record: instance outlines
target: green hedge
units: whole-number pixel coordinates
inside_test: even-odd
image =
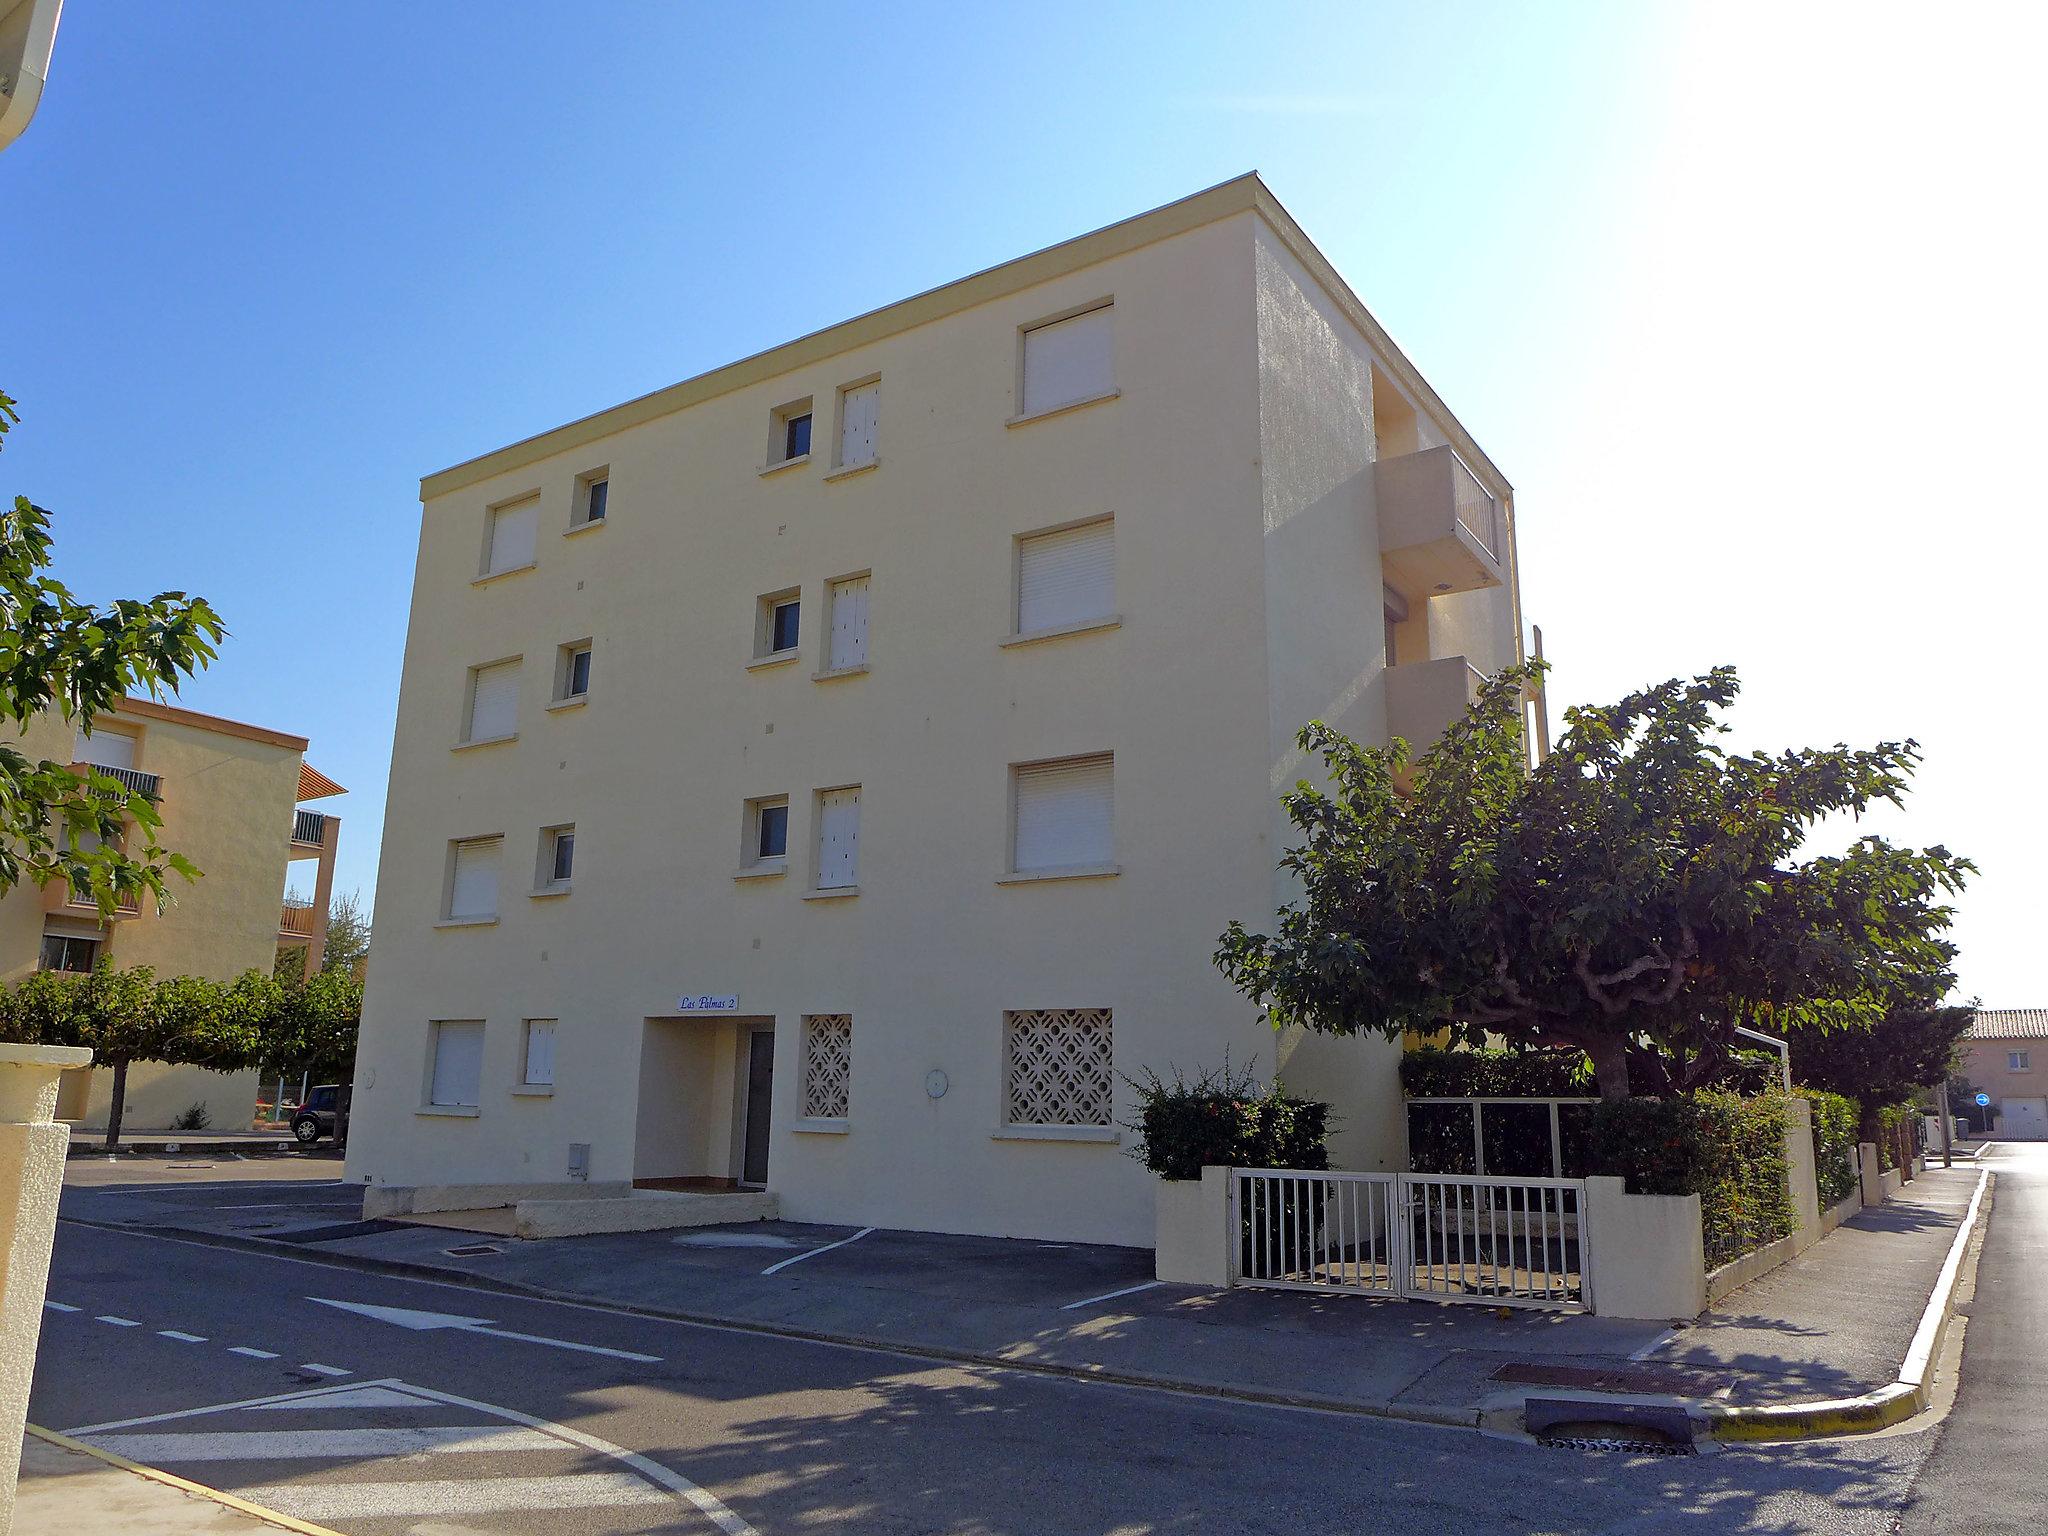
[[[1204,1165],[1314,1170],[1327,1169],[1328,1104],[1289,1096],[1279,1082],[1260,1088],[1249,1071],[1234,1073],[1227,1067],[1220,1073],[1205,1073],[1190,1083],[1177,1074],[1170,1084],[1151,1072],[1128,1080],[1139,1095],[1139,1117],[1132,1127],[1140,1136],[1131,1153],[1162,1178],[1177,1180],[1197,1180]]]
[[[1819,1203],[1824,1210],[1844,1200],[1858,1189],[1860,1181],[1854,1163],[1857,1149],[1860,1108],[1855,1099],[1819,1090],[1801,1088],[1796,1092],[1811,1105]]]
[[[1668,1100],[1636,1099],[1606,1102],[1594,1107],[1589,1126],[1587,1172],[1620,1172],[1634,1194],[1700,1195],[1707,1267],[1712,1269],[1790,1233],[1795,1228],[1784,1148],[1786,1101],[1781,1095],[1743,1096],[1723,1090],[1702,1090],[1687,1098]]]
[[[1404,1092],[1411,1098],[1450,1097],[1567,1097],[1593,1093],[1590,1063],[1581,1051],[1562,1049],[1515,1051],[1489,1050],[1447,1050],[1431,1047],[1403,1053],[1399,1071]]]

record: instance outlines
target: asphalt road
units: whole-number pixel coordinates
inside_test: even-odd
[[[1915,1495],[1914,1479],[1939,1432],[1678,1458],[1554,1450],[1511,1439],[931,1362],[516,1298],[65,1222],[60,1228],[31,1412],[38,1424],[88,1435],[126,1454],[361,1536],[542,1531],[558,1536],[650,1531],[1237,1532],[1891,1532]],[[1987,1530],[1970,1489],[1958,1487],[1921,1528]],[[2017,1200],[2002,1190],[1994,1235]]]
[[[1994,1209],[1978,1264],[1974,1295],[1966,1306],[1963,1360],[1954,1408],[1935,1434],[1934,1448],[1916,1482],[1900,1530],[1910,1534],[1966,1531],[1978,1536],[2025,1532],[2037,1536],[2048,1526],[2048,1144],[2001,1144],[1986,1162],[1995,1170]]]

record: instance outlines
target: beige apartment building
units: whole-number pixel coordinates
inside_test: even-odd
[[[1292,891],[1275,867],[1290,834],[1277,797],[1303,773],[1296,731],[1319,717],[1368,742],[1432,740],[1487,675],[1521,656],[1512,493],[1505,479],[1258,178],[1252,176],[983,272],[427,477],[356,1089],[349,1176],[372,1186],[476,1185],[471,1204],[500,1203],[568,1181],[771,1189],[789,1219],[1148,1245],[1153,1179],[1129,1155],[1133,1074],[1251,1064],[1337,1106],[1336,1161],[1367,1170],[1400,1164],[1398,1045],[1276,1035],[1210,964],[1227,921],[1264,922]]]
[[[2048,1140],[2048,1009],[1977,1010],[1962,1044],[1962,1076],[1991,1098],[1992,1135],[2005,1139]]]
[[[0,981],[12,982],[37,969],[88,971],[103,958],[121,967],[149,965],[160,975],[191,974],[226,980],[250,968],[271,970],[280,944],[307,946],[309,964],[318,967],[341,819],[300,806],[345,791],[302,760],[306,738],[138,698],[129,698],[97,718],[89,736],[52,713],[34,719],[17,744],[29,758],[93,766],[154,800],[163,819],[158,842],[189,857],[203,874],[192,884],[171,878],[172,902],[160,914],[145,903],[130,904],[106,920],[62,882],[20,886],[0,898]],[[193,1104],[205,1104],[213,1129],[246,1129],[258,1095],[258,1075],[139,1063],[129,1069],[123,1127],[137,1131],[164,1129]],[[69,1071],[62,1080],[58,1116],[84,1129],[105,1127],[112,1073],[96,1068]],[[288,875],[309,861],[311,901],[285,899]]]

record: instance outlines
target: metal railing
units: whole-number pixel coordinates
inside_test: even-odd
[[[1451,455],[1454,468],[1453,500],[1456,518],[1481,544],[1496,561],[1502,559],[1501,516],[1499,502],[1484,486],[1453,449]]]
[[[64,904],[74,908],[99,910],[89,879],[79,875],[73,875],[66,882],[64,888]],[[132,891],[116,892],[113,911],[129,915],[139,915],[141,909],[140,894]]]
[[[296,810],[294,816],[291,841],[295,844],[318,847],[324,844],[328,817],[322,813],[304,810]]]
[[[314,930],[314,905],[310,902],[296,902],[287,900],[281,906],[279,933],[310,938]]]
[[[1234,1169],[1230,1188],[1232,1272],[1243,1283],[1284,1289],[1335,1290],[1390,1297],[1399,1294],[1399,1244],[1395,1174]]]
[[[88,762],[84,765],[92,772],[115,779],[132,794],[138,794],[152,801],[160,799],[160,776],[131,768],[114,766]]]
[[[1500,1305],[1580,1309],[1590,1302],[1585,1282],[1587,1249],[1584,1182],[1578,1180],[1410,1174],[1402,1176],[1413,1259],[1404,1276],[1404,1294],[1430,1299]]]

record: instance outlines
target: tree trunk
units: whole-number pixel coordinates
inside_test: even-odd
[[[1602,1100],[1626,1099],[1631,1092],[1626,1040],[1621,1039],[1606,1039],[1584,1046],[1592,1062],[1596,1083]]]
[[[110,1151],[118,1146],[122,1125],[128,1062],[122,1058],[111,1063],[113,1073],[108,1121],[103,1145]]]

